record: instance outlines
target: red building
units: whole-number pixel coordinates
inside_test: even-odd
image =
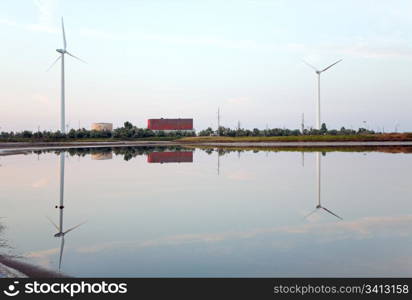
[[[173,152],[152,152],[148,154],[147,158],[147,162],[150,163],[177,163],[188,162],[192,163],[193,161],[193,152],[191,151],[184,151],[182,152],[177,151]]]
[[[159,119],[148,119],[148,129],[155,130],[162,130],[166,131],[173,130],[193,130],[193,119],[166,119],[163,118]]]

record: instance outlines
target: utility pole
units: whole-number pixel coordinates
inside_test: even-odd
[[[220,136],[220,107],[218,107],[217,116],[218,127],[217,130],[217,135]]]

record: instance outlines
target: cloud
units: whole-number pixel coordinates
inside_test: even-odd
[[[412,48],[403,41],[377,39],[373,38],[356,38],[351,40],[345,39],[339,40],[334,43],[322,44],[289,43],[281,44],[260,42],[253,40],[235,40],[227,39],[217,36],[196,36],[170,35],[135,33],[127,35],[91,29],[82,29],[80,32],[82,36],[108,40],[130,40],[132,35],[134,39],[189,46],[206,46],[231,49],[242,49],[264,51],[280,51],[297,54],[303,58],[310,60],[317,60],[326,56],[324,55],[348,56],[371,59],[391,58],[408,59],[412,59]],[[250,100],[245,97],[228,99],[227,102],[235,104],[248,102]]]
[[[121,34],[118,34],[105,31],[87,28],[84,28],[80,30],[80,35],[87,37],[99,39],[108,40],[116,40],[118,41],[127,39],[127,37]]]
[[[153,41],[171,44],[205,46],[210,46],[222,48],[237,49],[256,49],[262,47],[255,40],[237,40],[227,39],[217,36],[206,36],[172,35],[167,35],[152,33],[148,33],[130,32],[126,35],[120,33],[104,31],[88,28],[84,28],[80,30],[80,34],[86,37],[109,40],[130,40],[131,38],[139,40]]]
[[[399,59],[412,59],[412,47],[399,40],[368,38],[358,38],[354,40],[343,40],[335,43],[311,45],[312,44],[294,43],[286,44],[286,49],[299,54],[306,59],[311,61],[320,59],[326,55],[328,56],[333,55],[346,57],[347,56],[370,59],[396,58]]]
[[[37,180],[31,184],[31,187],[37,189],[42,188],[48,185],[50,181],[50,179],[48,178],[41,178]]]
[[[243,171],[238,171],[234,172],[227,174],[227,178],[232,180],[241,181],[247,181],[255,179],[255,174],[253,174],[249,172]]]
[[[58,4],[58,0],[34,0],[33,3],[37,9],[37,22],[30,24],[25,24],[19,23],[13,20],[7,19],[0,19],[0,23],[8,26],[30,31],[37,31],[51,33],[57,33],[58,31],[55,25],[57,19],[56,15],[56,11]]]
[[[222,48],[237,49],[256,49],[260,47],[260,46],[256,41],[252,40],[232,40],[223,38],[216,36],[190,36],[168,35],[154,35],[153,34],[143,36],[147,39],[163,42],[178,44],[190,45],[211,46]]]
[[[408,237],[412,235],[412,215],[405,215],[394,217],[367,217],[352,221],[342,221],[318,224],[313,223],[294,226],[286,226],[267,228],[260,228],[252,230],[239,232],[208,233],[202,234],[184,234],[168,236],[144,241],[120,241],[82,247],[75,249],[80,253],[95,253],[115,248],[130,248],[134,249],[139,248],[182,245],[194,243],[214,243],[226,240],[243,239],[248,239],[267,234],[280,234],[285,233],[297,236],[303,234],[313,234],[313,241],[331,241],[347,239],[364,239],[379,236],[395,236]],[[271,245],[276,246],[276,242]]]
[[[189,46],[207,46],[232,49],[243,49],[265,51],[281,51],[289,53],[295,53],[310,60],[323,58],[326,55],[349,56],[372,59],[381,58],[412,58],[412,48],[402,40],[390,38],[365,37],[339,38],[335,42],[327,43],[319,43],[313,44],[296,42],[284,43],[278,43],[264,42],[251,39],[229,39],[218,36],[210,36],[168,35],[149,33],[130,32],[126,34],[92,29],[82,29],[80,32],[83,36],[108,40],[122,40],[126,41],[132,38],[140,40],[155,41],[170,44],[175,44]],[[241,98],[227,100],[229,101],[246,100]]]
[[[55,14],[58,2],[57,0],[33,0],[34,4],[36,7],[38,11],[38,22],[37,24],[41,27],[47,28],[52,26],[54,23],[56,17]]]
[[[1,19],[0,20],[0,24],[2,24],[14,27],[18,26],[18,25],[15,21],[7,19],[3,19],[5,18]]]
[[[59,253],[59,248],[51,248],[53,249],[48,249],[36,251],[33,251],[25,254],[25,257],[33,259],[37,261],[40,265],[44,267],[49,268],[51,267],[51,256],[53,256]]]
[[[36,24],[25,25],[25,29],[32,31],[37,31],[51,33],[56,33],[59,31],[54,27],[37,24]]]
[[[57,0],[34,0],[33,2],[37,9],[37,23],[23,26],[28,30],[33,31],[38,31],[50,33],[55,33],[59,30],[54,26],[57,18],[56,13],[58,2]]]
[[[155,239],[137,242],[117,242],[105,243],[97,245],[87,246],[78,248],[76,251],[80,253],[94,253],[114,248],[145,248],[150,247],[179,245],[200,242],[204,243],[215,242],[221,241],[225,239],[225,235],[213,234],[183,234],[179,235],[169,236],[166,237]]]
[[[17,28],[22,30],[31,31],[37,31],[49,33],[53,33],[53,34],[58,32],[57,28],[40,24],[21,24],[11,20],[5,19],[0,19],[0,24],[3,24],[8,26]]]
[[[226,100],[227,103],[232,104],[245,104],[249,102],[250,102],[250,98],[246,97],[239,97],[235,98],[230,98]]]
[[[357,45],[343,49],[341,53],[348,55],[361,57],[366,58],[401,58],[412,59],[412,48],[405,45],[395,46],[379,46],[381,47],[365,45],[359,44],[361,45]]]
[[[34,94],[33,97],[34,101],[35,101],[41,104],[45,104],[48,105],[53,103],[53,102],[48,96],[41,94]]]

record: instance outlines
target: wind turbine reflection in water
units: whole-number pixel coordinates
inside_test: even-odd
[[[318,204],[317,204],[315,209],[307,215],[304,217],[307,218],[316,212],[321,209],[341,220],[343,220],[340,216],[336,214],[321,204],[321,154],[320,152],[316,152],[316,158],[317,168],[316,166],[317,174],[317,196]]]
[[[60,153],[60,202],[58,206],[54,206],[59,209],[59,226],[57,225],[49,218],[48,219],[58,232],[53,236],[61,239],[59,257],[59,271],[61,270],[62,260],[65,241],[65,235],[71,231],[72,231],[85,223],[85,221],[77,225],[66,230],[64,230],[63,222],[64,206],[64,178],[65,160],[65,156],[63,152]]]

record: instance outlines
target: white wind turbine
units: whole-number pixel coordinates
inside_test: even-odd
[[[343,60],[341,59],[321,70],[319,70],[315,67],[305,61],[303,61],[304,63],[314,70],[317,75],[318,86],[317,101],[317,112],[316,125],[316,129],[319,130],[321,126],[321,121],[320,102],[320,74],[327,70],[341,61]]]
[[[65,32],[63,18],[61,20],[62,27],[63,41],[63,49],[56,49],[56,51],[61,54],[57,58],[52,64],[49,68],[50,69],[60,58],[61,60],[61,127],[61,132],[64,133],[66,132],[65,125],[65,63],[64,65],[65,58],[65,54],[66,54],[83,62],[86,62],[72,54],[66,50],[67,46]]]

